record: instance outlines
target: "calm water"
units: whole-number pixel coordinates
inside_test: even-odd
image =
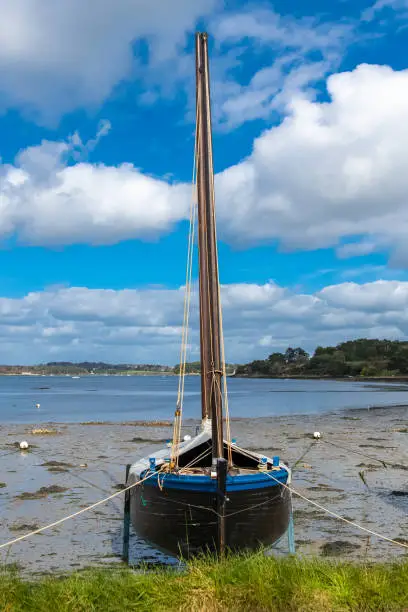
[[[92,376],[75,379],[68,377],[0,376],[0,423],[18,423],[110,421],[173,419],[177,389],[177,377],[153,376],[120,377],[116,376]],[[391,385],[336,381],[264,380],[229,379],[229,400],[232,417],[258,417],[274,415],[307,414],[320,413],[352,408],[365,408],[371,406],[408,405],[408,386],[399,384]],[[200,378],[195,376],[186,378],[184,410],[185,417],[197,418],[200,413]],[[35,408],[38,402],[41,408]]]

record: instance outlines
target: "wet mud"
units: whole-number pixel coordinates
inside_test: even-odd
[[[408,539],[408,438],[407,433],[408,407],[347,411],[335,414],[271,417],[255,419],[232,419],[232,434],[240,446],[257,449],[271,456],[277,455],[294,468],[292,486],[303,495],[348,519],[403,543]],[[121,423],[43,424],[39,427],[23,425],[4,425],[0,427],[0,465],[2,476],[0,484],[0,544],[41,526],[55,521],[121,489],[125,479],[125,465],[145,455],[153,455],[172,435],[171,422],[138,422]],[[0,563],[17,563],[24,572],[31,574],[59,571],[114,562],[121,563],[123,496],[119,495],[104,505],[40,534],[0,551]],[[305,555],[376,561],[394,560],[406,554],[405,550],[338,521],[295,495],[293,499],[297,551]],[[150,547],[132,532],[130,551],[132,563],[160,564],[177,562]],[[198,421],[187,420],[183,426],[183,434],[194,435]],[[284,537],[270,554],[286,554],[287,544]],[[27,440],[30,445],[28,451],[21,451],[13,442]],[[321,432],[321,439],[313,442],[313,431]]]

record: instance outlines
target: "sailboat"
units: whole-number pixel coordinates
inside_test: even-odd
[[[231,438],[226,379],[216,233],[208,51],[208,34],[196,33],[196,131],[195,156],[196,178],[193,182],[195,195],[190,230],[184,323],[179,388],[174,421],[173,439],[167,447],[130,465],[127,483],[128,487],[142,480],[141,485],[130,488],[130,517],[136,533],[159,550],[185,558],[204,552],[223,554],[226,550],[235,551],[249,550],[274,544],[287,530],[291,511],[290,470],[277,456],[271,458],[242,448]],[[201,381],[201,425],[196,436],[181,438],[181,427],[188,324],[189,290],[191,286],[191,260],[195,209],[198,217],[200,339]]]

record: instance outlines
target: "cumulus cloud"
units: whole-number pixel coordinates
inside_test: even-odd
[[[404,250],[408,228],[406,152],[408,145],[408,70],[396,71],[387,66],[361,65],[354,70],[329,76],[327,83],[330,101],[325,103],[311,102],[300,97],[293,99],[290,113],[281,124],[263,133],[254,143],[253,150],[249,158],[217,175],[217,190],[219,215],[225,234],[230,240],[246,242],[278,239],[283,247],[311,249],[336,245],[340,239],[365,236],[364,246],[342,247],[343,255],[358,249],[363,253],[372,250],[372,243]]]
[[[138,86],[139,102],[150,105],[165,96],[173,95],[183,88],[192,106],[194,94],[191,43],[191,35],[197,24],[205,24],[215,42],[212,52],[212,73],[214,81],[215,120],[226,128],[233,128],[245,121],[269,116],[272,111],[283,108],[292,95],[299,90],[312,92],[315,84],[337,67],[357,25],[344,22],[331,23],[321,17],[301,18],[280,14],[272,8],[256,2],[249,8],[234,9],[222,0],[89,0],[61,0],[57,3],[50,0],[0,0],[2,18],[0,25],[0,109],[18,108],[40,123],[51,124],[67,113],[79,108],[96,109],[109,96],[117,85],[127,81]],[[243,71],[240,60],[244,53],[246,58],[252,55],[255,61],[246,63]],[[248,67],[253,65],[252,73],[248,83]]]
[[[95,138],[84,144],[76,133],[66,142],[53,142],[43,141],[41,145],[23,150],[16,159],[15,164],[0,166],[0,236],[4,237],[15,234],[20,242],[39,245],[60,245],[76,243],[110,244],[121,240],[155,236],[171,229],[174,224],[186,216],[191,195],[191,188],[181,184],[171,184],[163,180],[145,175],[131,164],[125,164],[115,167],[81,161],[109,129],[109,123],[103,122]]]
[[[121,80],[154,72],[164,73],[170,64],[174,76],[182,59],[180,49],[184,48],[186,32],[193,28],[198,19],[212,12],[218,0],[174,0],[167,2],[156,0],[62,0],[56,2],[51,0],[1,0],[0,5],[1,12],[0,29],[0,108],[21,107],[39,120],[49,122],[76,108],[98,106]],[[145,61],[134,55],[134,45],[139,42],[145,43],[147,50]]]
[[[248,244],[265,241],[276,241],[285,249],[310,249],[337,246],[339,257],[363,255],[378,249],[391,249],[398,264],[406,263],[408,256],[406,241],[408,226],[406,152],[408,145],[408,70],[395,71],[386,66],[360,65],[355,70],[330,76],[327,82],[330,101],[321,104],[297,96],[293,99],[289,115],[277,126],[265,131],[254,143],[252,152],[246,159],[216,175],[217,213],[222,237],[233,243]],[[148,176],[129,163],[116,167],[87,163],[86,153],[96,139],[84,144],[77,134],[66,142],[46,142],[21,152],[14,164],[0,167],[0,236],[16,235],[20,241],[30,244],[66,244],[75,243],[108,244],[126,239],[147,237],[171,230],[177,222],[186,218],[191,195],[191,187]],[[101,124],[98,139],[110,127],[106,124]]]
[[[178,359],[181,334],[184,288],[177,289],[103,290],[72,287],[35,292],[18,299],[0,298],[0,362],[29,363],[51,360],[98,360],[143,363],[149,362],[174,364]],[[319,344],[331,344],[358,337],[408,338],[408,282],[379,281],[365,284],[345,283],[327,287],[314,294],[295,293],[270,282],[263,285],[249,284],[237,284],[222,286],[227,360],[231,362],[244,362],[296,344],[312,350]],[[199,359],[198,344],[198,306],[195,292],[192,309],[189,359]],[[32,351],[26,351],[28,342]]]

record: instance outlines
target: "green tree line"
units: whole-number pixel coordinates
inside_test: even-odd
[[[201,374],[201,364],[199,360],[194,362],[187,362],[185,368],[185,374]],[[238,366],[231,364],[226,364],[226,371],[227,375],[229,374],[233,374]],[[180,365],[176,365],[173,369],[175,374],[180,374]]]
[[[254,377],[258,376],[273,377],[307,376],[328,377],[381,377],[404,376],[408,375],[408,342],[362,338],[351,341],[343,342],[335,346],[318,346],[312,356],[300,347],[294,348],[290,347],[284,352],[274,352],[263,360],[256,360],[237,367],[236,376],[247,376]]]

